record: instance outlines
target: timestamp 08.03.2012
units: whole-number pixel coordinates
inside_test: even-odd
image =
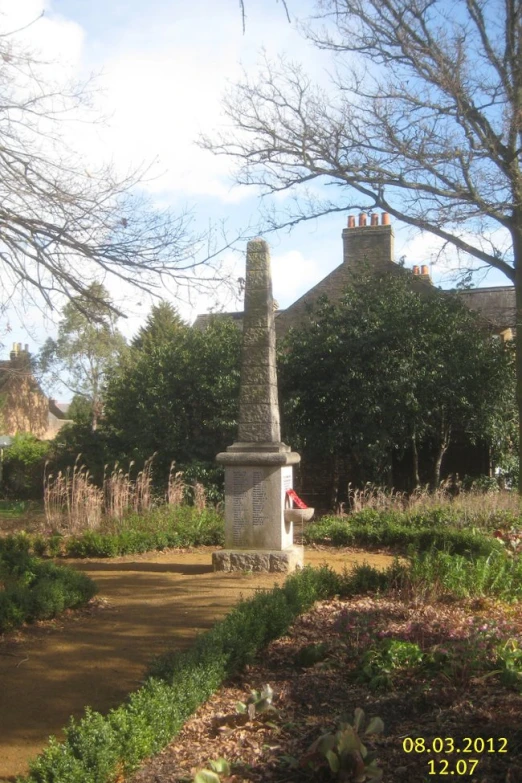
[[[508,742],[506,738],[485,738],[479,737],[473,738],[465,737],[458,741],[451,737],[436,737],[430,740],[419,737],[405,737],[402,746],[405,753],[447,755],[451,754],[451,758],[432,758],[427,760],[428,768],[428,775],[439,776],[469,776],[474,773],[479,763],[479,759],[471,758],[469,754],[481,754],[504,753],[508,752]],[[456,754],[463,754],[457,759]]]

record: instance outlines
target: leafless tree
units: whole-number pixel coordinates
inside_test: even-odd
[[[111,164],[96,165],[87,160],[68,142],[74,134],[74,128],[92,120],[88,104],[93,91],[91,83],[66,85],[53,83],[51,66],[22,45],[16,31],[0,31],[0,308],[6,307],[16,293],[23,302],[36,301],[52,308],[63,306],[63,295],[78,302],[91,291],[94,279],[117,277],[150,292],[164,293],[164,285],[173,284],[175,292],[184,285],[216,286],[218,275],[213,263],[223,247],[208,246],[208,235],[195,235],[191,229],[191,213],[175,214],[155,209],[143,194],[145,178],[150,175],[146,165],[121,177]],[[202,273],[194,274],[199,266],[206,266]]]
[[[216,153],[230,155],[238,160],[237,182],[263,186],[266,192],[291,191],[297,207],[284,218],[274,218],[274,225],[292,225],[305,219],[356,207],[362,209],[381,208],[410,225],[438,236],[450,247],[504,273],[516,288],[518,406],[522,428],[522,0],[348,0],[318,0],[315,16],[302,30],[319,49],[331,51],[335,66],[329,87],[314,85],[300,66],[282,59],[276,64],[267,61],[256,79],[245,78],[226,98],[226,109],[237,130],[220,138],[204,139],[202,144]],[[335,198],[313,198],[305,193],[317,181],[329,184]]]

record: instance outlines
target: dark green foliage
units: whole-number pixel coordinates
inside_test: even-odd
[[[93,405],[91,400],[84,396],[77,394],[75,394],[69,406],[67,413],[67,419],[72,420],[75,424],[90,428],[93,415]]]
[[[42,492],[44,468],[50,449],[49,442],[41,441],[29,433],[19,433],[13,437],[11,445],[4,452],[3,484],[2,489],[10,496],[20,500],[41,498]]]
[[[160,340],[149,340],[142,334],[137,343],[145,341],[143,349],[134,346],[123,358],[107,384],[104,428],[113,438],[117,454],[141,461],[155,452],[155,481],[164,486],[172,460],[185,467],[198,463],[210,468],[217,453],[231,443],[235,434],[238,412],[241,333],[230,319],[217,319],[202,332],[179,323],[164,331]]]
[[[408,454],[409,488],[425,482],[438,486],[441,460],[454,436],[487,440],[498,452],[514,435],[515,418],[513,349],[492,337],[477,314],[470,311],[456,296],[427,287],[419,290],[406,272],[398,268],[395,273],[372,273],[363,269],[352,281],[343,298],[334,304],[322,299],[311,311],[308,321],[290,332],[281,347],[279,369],[286,437],[306,458],[333,461],[351,457],[351,475],[362,481],[384,482],[397,458]]]
[[[361,512],[350,517],[324,517],[316,523],[310,525],[304,532],[305,543],[330,543],[336,546],[359,546],[363,548],[374,548],[387,547],[403,551],[410,546],[421,552],[429,550],[433,547],[450,553],[461,554],[487,555],[495,551],[501,552],[503,548],[497,540],[478,531],[457,529],[443,524],[443,516],[435,510],[431,515],[426,512],[408,517],[400,512]]]
[[[415,668],[423,662],[424,656],[418,644],[401,640],[388,638],[381,641],[366,651],[359,662],[355,675],[356,681],[367,682],[371,688],[386,688],[392,685],[393,674],[399,670]]]
[[[510,639],[497,647],[497,658],[495,662],[495,669],[500,669],[500,678],[502,682],[508,686],[522,691],[522,650],[517,641]]]
[[[183,473],[183,482],[188,485],[187,499],[190,503],[192,493],[190,488],[196,481],[200,483],[204,486],[207,501],[211,504],[216,504],[224,502],[224,468],[213,461],[209,462],[195,460],[190,463],[185,465],[176,465],[176,469]]]
[[[434,549],[421,554],[409,553],[409,565],[404,577],[403,588],[421,597],[426,596],[432,597],[447,596],[458,598],[493,596],[508,602],[522,600],[522,558],[518,557],[511,558],[502,551],[492,551],[486,556],[452,554]]]
[[[49,457],[50,467],[49,471],[55,475],[59,472],[75,465],[79,454],[81,454],[81,464],[87,466],[95,482],[100,486],[103,480],[105,466],[119,460],[125,464],[125,460],[121,460],[122,455],[118,452],[115,438],[101,427],[93,431],[91,421],[84,422],[67,425],[61,429],[52,443],[52,450]]]
[[[224,542],[224,524],[222,516],[212,509],[206,509],[200,512],[192,507],[183,506],[170,509],[169,507],[159,508],[144,515],[131,515],[124,520],[125,529],[113,532],[107,531],[87,531],[81,535],[68,538],[64,541],[66,555],[73,557],[107,557],[168,548],[179,548],[199,546],[221,546]]]
[[[29,504],[25,501],[4,500],[0,500],[0,516],[16,517],[21,516],[28,510]]]
[[[345,591],[347,595],[354,595],[383,592],[400,586],[404,577],[405,566],[396,562],[394,565],[385,571],[379,570],[365,563],[354,568],[350,574],[345,586]]]
[[[39,556],[56,557],[60,555],[79,558],[88,557],[112,557],[120,555],[173,548],[181,548],[201,546],[221,546],[224,542],[224,524],[223,517],[211,507],[201,511],[189,506],[163,506],[141,514],[131,514],[119,523],[113,523],[106,520],[104,527],[97,531],[87,531],[82,534],[67,537],[57,533],[47,536],[40,534],[19,534],[13,538],[21,542],[28,550]]]
[[[309,644],[301,648],[294,657],[294,662],[296,666],[304,668],[310,667],[324,660],[328,656],[329,648],[325,642],[315,644]]]
[[[383,721],[378,717],[373,717],[364,729],[365,713],[360,707],[355,710],[353,725],[342,721],[335,733],[321,735],[311,746],[300,762],[300,766],[305,766],[317,771],[322,779],[324,770],[328,769],[330,779],[338,781],[346,781],[353,780],[363,782],[369,780],[378,781],[382,780],[382,770],[378,767],[375,753],[369,753],[362,740],[369,735],[382,733],[384,729]]]
[[[132,340],[132,348],[138,350],[147,352],[161,344],[165,344],[176,338],[179,330],[186,329],[187,325],[181,318],[173,305],[166,301],[162,301],[157,304],[153,305],[146,321],[145,325],[140,328],[137,335]]]
[[[10,630],[26,622],[52,618],[67,608],[79,606],[86,603],[96,592],[96,586],[89,577],[70,568],[56,565],[50,562],[44,562],[29,554],[30,537],[18,536],[0,539],[0,583],[4,588],[0,593],[0,633]]]

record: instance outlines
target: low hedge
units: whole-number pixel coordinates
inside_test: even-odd
[[[179,548],[205,546],[222,546],[224,542],[224,518],[213,509],[206,509],[200,512],[189,506],[173,507],[161,507],[141,515],[135,514],[130,515],[120,522],[107,521],[104,529],[94,531],[90,530],[78,535],[63,535],[59,533],[53,533],[49,535],[21,533],[17,536],[29,545],[30,551],[39,556],[57,557],[61,555],[80,558],[87,557],[109,557],[172,548]]]
[[[215,529],[207,530],[179,530],[174,529],[154,531],[130,530],[115,533],[104,533],[88,531],[80,536],[75,536],[65,539],[63,543],[64,552],[66,556],[79,558],[88,557],[112,557],[120,555],[131,554],[163,549],[205,546],[222,546],[224,542],[224,530]]]
[[[377,517],[368,524],[354,518],[324,517],[320,520],[308,526],[303,534],[305,544],[316,543],[331,544],[335,546],[358,546],[366,548],[387,547],[402,551],[411,547],[420,552],[425,552],[435,548],[454,554],[478,556],[487,556],[493,552],[501,552],[505,547],[492,536],[487,536],[477,531],[457,529],[449,527],[418,527],[402,524],[396,521],[382,521]]]
[[[9,537],[0,541],[0,588],[0,626],[0,634],[20,626],[24,623],[42,619],[50,619],[66,609],[83,605],[91,599],[97,591],[96,585],[89,577],[70,568],[42,561],[28,552],[28,542],[19,537]]]

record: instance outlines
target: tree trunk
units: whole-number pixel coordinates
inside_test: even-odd
[[[515,353],[516,377],[516,393],[517,409],[519,421],[519,440],[518,444],[519,458],[519,463],[522,455],[522,230],[519,232],[512,231],[515,269],[515,292],[516,306]],[[518,492],[522,496],[522,472],[519,467]]]
[[[102,406],[102,401],[95,397],[92,404],[92,410],[91,431],[94,432],[97,430],[98,424],[99,419],[101,414],[103,405]]]
[[[431,490],[436,490],[440,484],[440,480],[441,466],[444,455],[449,447],[451,435],[451,427],[446,428],[442,423],[441,430],[441,436],[438,444],[438,448],[433,467],[431,486]]]
[[[331,509],[335,510],[337,507],[339,496],[339,481],[340,477],[339,462],[339,458],[337,454],[332,455],[331,486],[330,501]]]
[[[415,433],[412,437],[412,459],[413,481],[413,490],[420,486],[419,465],[419,457],[416,437]],[[439,467],[439,474],[440,472],[440,465]]]
[[[445,453],[447,449],[447,445],[442,442],[439,446],[438,452],[434,462],[433,469],[431,485],[431,489],[435,490],[439,487],[440,483],[440,476],[442,460]]]

